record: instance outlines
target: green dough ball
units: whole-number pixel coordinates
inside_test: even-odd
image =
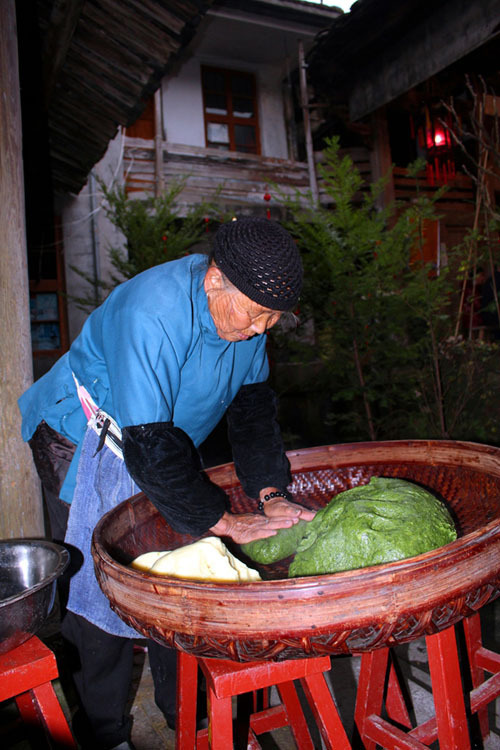
[[[348,490],[339,494],[309,522],[294,559],[289,568],[289,577],[331,573],[385,563],[414,556],[446,544],[456,539],[456,530],[453,520],[443,503],[429,492],[417,485],[401,479],[373,477],[369,484]]]
[[[270,564],[286,558],[296,552],[299,543],[307,530],[308,522],[299,519],[298,523],[291,527],[280,529],[275,536],[257,540],[241,545],[242,551],[253,561],[263,564]]]

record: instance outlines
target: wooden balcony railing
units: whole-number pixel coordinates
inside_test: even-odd
[[[176,178],[182,177],[186,179],[186,185],[178,201],[179,207],[214,198],[218,194],[218,201],[226,206],[265,206],[263,195],[271,191],[271,185],[276,184],[285,194],[293,194],[296,190],[305,191],[309,188],[307,163],[208,148],[181,145],[164,142],[162,149],[163,182],[167,186]],[[124,171],[127,193],[154,194],[156,175],[154,142],[145,140],[126,138],[124,152]]]

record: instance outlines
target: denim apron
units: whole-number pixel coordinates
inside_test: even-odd
[[[143,636],[129,626],[111,609],[109,601],[101,589],[95,576],[91,548],[91,541],[93,530],[102,516],[117,505],[140,491],[128,473],[124,462],[106,444],[102,445],[98,434],[89,425],[84,438],[78,468],[75,493],[71,504],[65,541],[79,549],[83,556],[83,565],[71,579],[68,609],[81,616],[108,633],[122,637],[137,638]]]

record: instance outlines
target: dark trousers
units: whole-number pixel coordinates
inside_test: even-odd
[[[133,640],[108,634],[78,615],[68,611],[63,620],[61,630],[65,643],[66,653],[81,706],[75,722],[74,729],[83,747],[91,750],[110,748],[130,738],[131,720],[128,710],[133,663]],[[162,646],[152,641],[147,641],[149,661],[155,688],[155,701],[171,725],[175,719],[175,701],[176,651]]]
[[[108,634],[82,617],[65,609],[72,571],[71,564],[58,583],[61,607],[61,631],[65,644],[65,653],[79,699],[80,708],[73,727],[83,748],[93,750],[111,748],[130,738],[131,719],[127,712],[133,665],[133,640]],[[70,506],[59,498],[59,492],[76,446],[42,422],[30,442],[36,467],[42,481],[43,493],[54,541],[63,542],[65,535]],[[176,710],[176,651],[147,640],[148,654],[155,690],[155,701],[171,726],[174,722]]]

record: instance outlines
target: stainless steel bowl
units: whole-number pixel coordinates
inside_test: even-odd
[[[20,645],[38,631],[49,615],[54,603],[57,578],[63,573],[69,562],[69,554],[65,548],[49,541],[29,539],[9,539],[0,541],[0,653],[4,653]]]

